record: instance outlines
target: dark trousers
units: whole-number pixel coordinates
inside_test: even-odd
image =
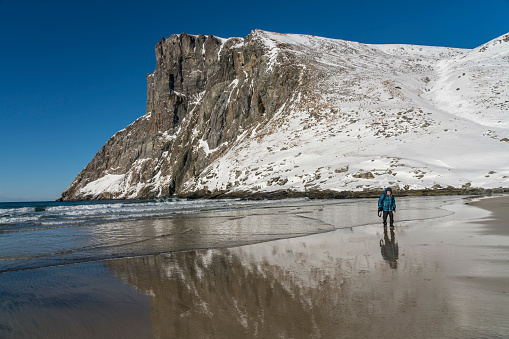
[[[391,211],[383,211],[383,223],[385,227],[387,224],[387,216],[389,216],[390,222],[390,226],[393,226],[394,222],[393,212]]]

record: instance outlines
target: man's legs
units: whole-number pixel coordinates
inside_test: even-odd
[[[390,220],[390,227],[394,227],[394,219],[393,212],[391,211],[389,212],[388,212]]]
[[[383,211],[383,224],[385,228],[387,225],[387,218],[389,215],[390,225],[392,228],[394,225],[394,219],[393,212],[391,211]]]

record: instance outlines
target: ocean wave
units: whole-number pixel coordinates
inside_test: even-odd
[[[137,201],[85,202],[48,202],[26,203],[0,203],[0,233],[16,232],[46,229],[53,227],[76,226],[76,225],[117,221],[134,220],[149,218],[165,217],[180,214],[198,213],[218,209],[227,210],[231,208],[240,208],[250,206],[267,204],[267,201],[248,201],[227,199],[217,200],[157,199],[159,200]]]

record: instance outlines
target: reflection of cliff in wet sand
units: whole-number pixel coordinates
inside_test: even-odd
[[[145,293],[152,294],[151,306],[153,331],[153,336],[162,338],[221,337],[236,338],[256,336],[262,338],[276,337],[280,335],[293,338],[312,335],[327,336],[333,333],[332,329],[338,325],[338,315],[330,312],[335,309],[339,311],[342,299],[348,283],[341,274],[339,267],[337,276],[321,276],[321,272],[315,270],[313,279],[324,278],[320,289],[304,288],[294,281],[294,277],[282,268],[264,263],[250,267],[244,265],[239,257],[228,250],[211,250],[204,252],[194,252],[146,258],[129,259],[112,262],[110,266],[116,273]]]
[[[216,338],[257,337],[262,338],[355,337],[359,335],[375,336],[376,332],[387,333],[387,327],[384,323],[395,311],[384,309],[395,302],[402,314],[397,317],[408,322],[392,333],[439,333],[450,323],[452,315],[446,305],[437,305],[436,311],[429,293],[419,291],[422,286],[422,274],[408,283],[399,284],[400,292],[391,292],[391,285],[386,283],[391,274],[380,262],[372,261],[367,267],[356,258],[341,258],[325,255],[314,258],[315,245],[309,251],[305,242],[293,245],[294,241],[288,241],[284,247],[276,246],[264,249],[281,264],[263,260],[255,247],[259,246],[227,250],[213,250],[117,260],[109,263],[110,268],[123,279],[151,297],[152,332],[154,337],[169,338],[212,337]],[[414,308],[422,307],[422,318],[416,323]],[[446,297],[439,291],[433,291],[434,296]],[[432,331],[426,328],[433,323]]]
[[[108,266],[119,277],[151,297],[152,333],[154,337],[223,337],[344,338],[413,337],[417,338],[460,337],[497,337],[509,335],[509,329],[505,321],[508,315],[507,265],[491,259],[495,256],[509,257],[505,247],[486,246],[492,243],[503,244],[505,237],[475,236],[480,227],[465,221],[483,214],[477,209],[458,204],[447,207],[455,212],[454,216],[431,220],[412,221],[411,226],[403,224],[385,234],[379,224],[341,229],[327,233],[226,249],[203,250],[109,261]]]

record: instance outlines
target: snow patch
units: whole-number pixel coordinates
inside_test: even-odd
[[[124,180],[126,176],[125,174],[107,174],[101,178],[89,183],[80,190],[81,195],[88,195],[90,194],[94,195],[101,192],[119,192],[123,191],[124,187]]]

